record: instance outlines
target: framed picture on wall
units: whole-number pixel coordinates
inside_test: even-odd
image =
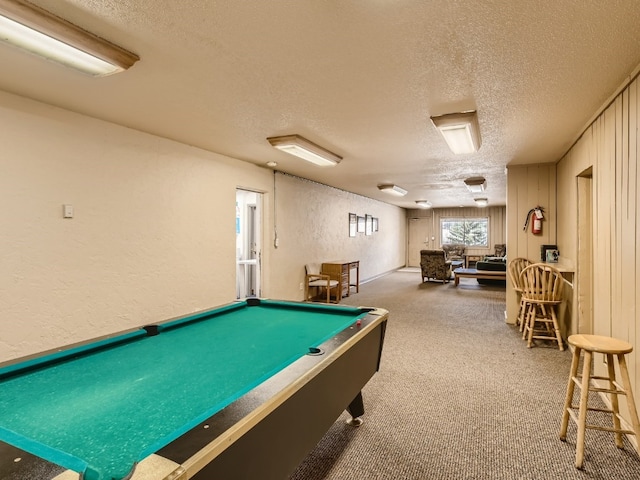
[[[546,262],[549,263],[558,263],[559,255],[559,250],[555,249],[547,249],[546,252]]]
[[[362,233],[366,232],[365,231],[365,217],[359,216],[357,218],[357,232]]]
[[[371,215],[365,214],[365,235],[371,235],[372,233],[372,221],[373,217]]]
[[[372,230],[373,232],[377,232],[378,230],[378,219],[377,217],[373,217],[372,220]]]
[[[355,237],[357,232],[357,215],[354,213],[349,213],[349,237]]]

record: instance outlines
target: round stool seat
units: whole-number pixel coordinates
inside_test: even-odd
[[[624,354],[629,353],[633,350],[633,346],[627,342],[617,339],[605,336],[581,334],[570,335],[567,341],[569,344],[581,349],[593,352],[608,354]]]

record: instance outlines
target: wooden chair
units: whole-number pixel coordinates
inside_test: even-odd
[[[519,299],[519,309],[516,323],[519,327],[520,331],[522,332],[524,328],[524,321],[528,312],[528,304],[522,300],[522,296],[523,286],[522,288],[521,272],[528,266],[532,264],[532,262],[526,258],[518,257],[509,262],[507,270],[509,278],[516,293]]]
[[[335,289],[334,302],[338,304],[342,293],[338,291],[339,282],[336,280],[332,280],[328,274],[321,274],[321,265],[318,263],[305,264],[305,301],[312,301],[316,298],[320,298],[320,292],[318,292],[316,296],[310,296],[312,288],[320,291],[325,290],[326,292],[326,303],[331,303],[331,291]]]
[[[564,280],[557,269],[548,265],[540,263],[536,263],[525,267],[521,273],[522,290],[521,297],[523,301],[529,304],[528,310],[523,329],[523,339],[527,339],[527,347],[531,348],[533,339],[556,340],[560,351],[564,350],[563,342],[560,331],[555,308],[562,303],[562,295],[564,284]]]

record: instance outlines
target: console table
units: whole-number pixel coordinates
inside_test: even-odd
[[[359,270],[359,260],[353,261],[332,261],[323,263],[321,269],[321,273],[329,275],[332,280],[337,280],[339,283],[339,290],[341,293],[341,297],[348,297],[350,294],[351,287],[355,287],[355,292],[359,293],[359,281],[360,277]],[[354,282],[352,280],[351,271],[355,270]]]
[[[465,264],[465,268],[469,269],[470,268],[474,268],[476,263],[482,260],[484,256],[477,254],[464,254]]]

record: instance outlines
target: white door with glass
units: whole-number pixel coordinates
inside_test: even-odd
[[[261,259],[262,217],[261,213],[262,207],[262,194],[248,190],[236,189],[236,217],[235,221],[236,237],[236,262],[237,266],[236,281],[236,298],[241,299],[249,297],[259,297],[261,293]]]

